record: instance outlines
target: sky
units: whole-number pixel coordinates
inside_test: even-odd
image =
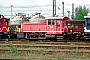
[[[9,17],[10,19],[11,13],[11,5],[13,5],[12,9],[12,13],[14,17],[16,15],[14,14],[21,13],[26,13],[28,16],[32,14],[32,13],[39,12],[43,15],[46,16],[51,16],[52,14],[52,7],[53,3],[52,5],[53,1],[54,0],[0,0],[0,14],[2,14],[6,16],[4,17]],[[72,12],[71,9],[72,11],[72,3],[74,3],[75,7],[80,5],[84,5],[88,7],[90,7],[90,3],[89,0],[82,0],[84,1],[80,0],[79,1],[75,0],[56,0],[56,6],[57,4],[56,9],[57,11],[57,15],[62,15],[62,2],[64,2],[65,6],[64,5],[65,10],[65,12],[64,10],[66,17],[68,15],[67,12],[69,9],[71,15]],[[58,8],[59,6],[60,10]]]

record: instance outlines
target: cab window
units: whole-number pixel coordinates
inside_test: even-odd
[[[57,20],[56,25],[59,26],[60,26],[60,20]]]
[[[54,25],[55,24],[55,20],[51,19],[52,20],[48,20],[48,25]]]
[[[2,20],[0,20],[0,24],[2,24]]]
[[[88,25],[90,26],[90,18],[88,21]]]
[[[5,19],[6,25],[8,25],[8,21],[6,20]]]

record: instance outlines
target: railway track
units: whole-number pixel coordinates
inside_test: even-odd
[[[26,52],[37,51],[35,52],[40,51],[53,52],[51,53],[56,52],[70,52],[77,53],[75,52],[82,53],[90,53],[90,50],[86,49],[72,49],[74,50],[70,49],[72,50],[68,49],[51,49],[39,48],[27,48],[23,49],[25,48],[21,49],[23,48],[18,48],[17,51]],[[9,52],[11,49],[12,48],[2,49],[0,47],[0,52]]]
[[[4,47],[2,46],[6,47],[10,47],[14,46],[18,48],[44,48],[48,49],[51,48],[56,49],[54,48],[61,49],[77,49],[75,48],[82,49],[88,49],[89,50],[90,49],[90,45],[55,45],[43,44],[45,45],[39,44],[0,44],[0,47]]]
[[[0,44],[5,44],[6,42],[16,44],[27,44],[31,43],[38,44],[54,44],[58,45],[59,44],[71,44],[72,43],[78,45],[90,45],[90,42],[75,42],[69,41],[57,42],[46,42],[40,41],[42,42],[35,41],[23,40],[15,40],[13,41],[0,41]]]
[[[59,45],[45,44],[0,44],[0,52],[4,51],[4,52],[6,51],[10,51],[13,47],[17,49],[17,51],[27,51],[25,52],[36,51],[41,50],[49,52],[75,52],[84,53],[82,52],[87,53],[89,53],[90,51],[90,45],[70,45],[64,44],[66,45],[59,44]]]
[[[25,41],[7,41],[9,42],[4,41],[0,41],[0,53],[5,54],[10,54],[11,57],[13,54],[20,57],[18,59],[22,57],[20,55],[24,56],[25,53],[25,56],[29,58],[30,57],[32,56],[33,60],[34,58],[39,59],[42,57],[47,58],[45,57],[51,56],[50,59],[51,57],[52,59],[52,55],[56,55],[54,56],[53,56],[56,60],[58,56],[60,57],[65,55],[65,58],[69,57],[72,58],[72,57],[80,55],[82,57],[83,54],[84,56],[90,58],[90,43],[88,42],[39,42]],[[17,53],[21,54],[19,55],[15,53]],[[2,56],[4,55],[0,55],[1,56]],[[8,56],[7,58],[9,58]],[[38,58],[36,58],[37,56]],[[68,55],[69,54],[71,55]],[[39,57],[38,56],[39,54]]]

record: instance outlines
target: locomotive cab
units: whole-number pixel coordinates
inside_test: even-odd
[[[66,17],[49,17],[47,18],[46,19],[47,23],[47,27],[46,30],[47,30],[46,34],[46,38],[50,38],[59,39],[63,39],[65,37],[62,35],[65,35],[63,34],[67,32],[67,23],[65,22],[69,19]]]
[[[84,39],[90,39],[90,14],[89,12],[87,16],[84,16],[85,20],[84,33],[85,31],[84,35]]]
[[[0,38],[8,38],[8,23],[9,19],[8,18],[4,18],[4,16],[2,15],[0,15]]]
[[[85,32],[88,32],[85,34],[90,34],[89,30],[90,32],[90,18],[85,18]]]

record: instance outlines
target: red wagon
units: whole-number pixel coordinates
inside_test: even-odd
[[[84,30],[84,22],[86,21],[82,20],[69,20],[67,21],[68,25],[68,30],[67,37],[70,39],[77,39],[75,38],[79,39],[83,39],[84,37],[83,38]]]

